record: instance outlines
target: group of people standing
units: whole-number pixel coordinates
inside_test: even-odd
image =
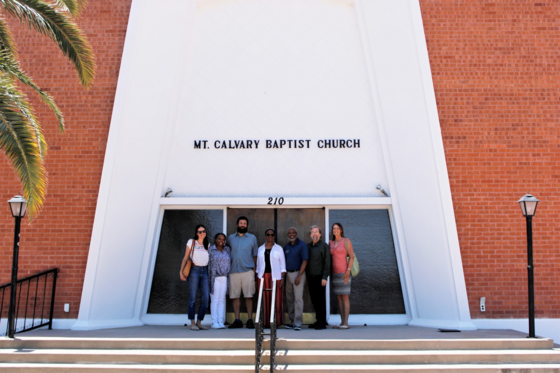
[[[303,299],[304,287],[307,282],[312,303],[316,313],[316,322],[308,327],[319,330],[327,328],[326,309],[326,288],[328,277],[331,276],[331,284],[338,301],[341,318],[341,324],[333,328],[348,329],[348,318],[350,310],[351,268],[355,257],[351,241],[345,237],[341,223],[333,223],[330,243],[323,242],[321,228],[315,225],[310,227],[309,233],[311,241],[307,244],[298,238],[298,231],[293,227],[288,229],[289,242],[283,248],[276,243],[276,231],[268,228],[265,232],[265,244],[259,247],[255,236],[248,232],[249,221],[247,217],[242,216],[237,219],[237,232],[226,238],[225,234],[219,233],[214,237],[215,245],[209,246],[206,228],[202,225],[197,225],[194,238],[188,241],[186,252],[181,265],[180,276],[181,280],[188,281],[182,272],[190,259],[192,264],[188,277],[189,294],[188,305],[188,316],[192,330],[207,330],[201,323],[207,310],[209,297],[211,297],[212,328],[225,328],[225,307],[227,289],[234,308],[235,321],[228,327],[234,329],[243,327],[240,315],[241,295],[243,295],[248,313],[247,328],[254,328],[252,313],[256,274],[259,288],[262,281],[265,289],[271,289],[275,281],[277,286],[276,298],[273,303],[271,291],[263,293],[265,327],[269,327],[271,306],[275,303],[278,325],[284,325],[284,295],[287,302],[290,324],[285,324],[286,328],[297,330],[302,329],[304,303]],[[195,307],[198,289],[201,294],[201,302],[195,323]]]

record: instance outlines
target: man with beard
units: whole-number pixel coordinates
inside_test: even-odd
[[[310,228],[310,234],[312,241],[308,245],[309,259],[306,271],[307,275],[307,279],[311,300],[316,313],[316,322],[308,326],[317,330],[326,329],[327,325],[326,314],[326,296],[325,289],[328,277],[331,271],[331,259],[330,248],[326,243],[321,240],[321,230],[316,224]]]
[[[233,234],[228,237],[228,245],[231,249],[231,255],[232,261],[230,273],[230,288],[229,295],[232,300],[236,320],[228,328],[242,328],[243,326],[240,316],[240,298],[242,291],[245,300],[248,316],[246,327],[251,329],[255,326],[252,319],[253,301],[253,297],[255,290],[255,276],[256,260],[258,252],[258,244],[255,236],[247,232],[249,223],[248,218],[244,216],[237,218],[237,233]]]
[[[297,237],[297,231],[295,227],[290,227],[287,234],[290,241],[284,247],[284,252],[286,259],[286,268],[287,272],[286,281],[286,298],[288,309],[288,313],[292,323],[284,326],[289,329],[300,330],[303,322],[303,294],[306,277],[305,271],[308,261],[308,248],[306,244]]]

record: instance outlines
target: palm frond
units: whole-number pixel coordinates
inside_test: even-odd
[[[2,4],[7,12],[41,34],[48,37],[56,43],[63,53],[74,65],[79,77],[81,84],[87,88],[92,84],[95,72],[95,63],[92,50],[90,46],[82,32],[76,24],[66,13],[56,11],[56,5],[50,5],[39,0],[0,0],[0,4]]]
[[[41,209],[45,198],[47,179],[40,148],[36,136],[36,130],[29,121],[29,117],[20,111],[22,107],[30,108],[24,97],[8,79],[2,76],[0,80],[0,146],[4,151],[15,170],[22,183],[24,197],[28,202],[29,215],[32,219]]]
[[[56,4],[61,10],[66,11],[72,15],[72,17],[76,18],[78,17],[85,6],[86,0],[56,0]]]
[[[10,30],[4,18],[0,16],[0,48],[8,51],[12,55],[15,60],[18,56],[17,54],[17,50],[15,42],[13,38]]]
[[[37,92],[44,104],[46,104],[54,113],[59,123],[59,128],[62,132],[64,131],[65,123],[63,115],[61,111],[56,104],[53,98],[34,83],[33,81],[26,73],[22,71],[17,60],[7,51],[0,48],[0,72],[5,74],[6,78],[19,80],[22,83],[28,86]]]

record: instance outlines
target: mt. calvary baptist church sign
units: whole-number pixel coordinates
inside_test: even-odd
[[[309,149],[312,141],[308,139],[304,140],[291,139],[289,140],[282,139],[278,140],[270,140],[268,139],[263,141],[266,149],[282,149],[286,148],[291,149],[300,149],[305,148]],[[215,149],[259,149],[260,140],[215,140],[213,143]],[[360,139],[321,139],[316,142],[317,148],[323,149],[338,148],[343,149],[360,148]],[[194,149],[210,149],[211,140],[194,140]]]

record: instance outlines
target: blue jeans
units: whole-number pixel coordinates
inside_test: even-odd
[[[188,278],[189,293],[188,306],[188,316],[189,320],[194,320],[195,316],[195,310],[197,294],[198,289],[200,288],[201,294],[201,302],[198,313],[197,320],[202,321],[206,313],[209,301],[209,282],[207,266],[201,267],[193,265]]]

